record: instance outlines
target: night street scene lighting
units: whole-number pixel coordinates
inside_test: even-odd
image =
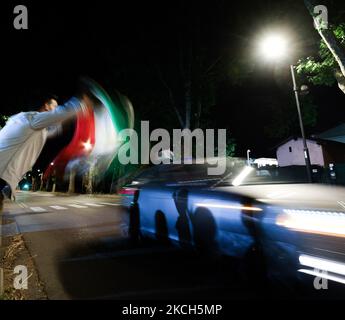
[[[345,298],[345,0],[263,0],[253,1],[193,0],[157,1],[114,1],[77,3],[60,1],[1,3],[2,22],[2,86],[0,120],[0,311],[11,305],[8,318],[22,310],[27,315],[45,314],[41,308],[26,312],[25,307],[49,300],[88,300],[78,306],[78,316],[94,308],[99,319],[109,306],[113,318],[136,319],[175,317],[230,319],[251,310],[257,319],[259,310],[279,316],[295,318],[294,302],[317,300],[315,307],[308,303],[308,313],[324,311],[328,317],[338,303],[329,306],[323,302]],[[52,308],[56,314],[69,315],[69,308]],[[89,300],[112,300],[99,307]],[[279,300],[289,303],[274,312]]]
[[[277,62],[281,62],[288,59],[287,58],[291,52],[289,52],[289,44],[285,34],[273,33],[265,36],[261,41],[259,45],[259,50],[264,59],[267,59],[267,61]],[[299,122],[303,143],[303,153],[305,160],[306,167],[308,179],[309,182],[312,182],[312,172],[309,152],[306,139],[299,97],[299,90],[296,82],[295,67],[292,63],[290,66],[291,74],[293,86],[293,90],[295,97],[298,115]]]

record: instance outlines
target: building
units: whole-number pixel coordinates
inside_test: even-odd
[[[345,163],[345,139],[343,144],[337,140],[327,139],[322,139],[318,137],[315,136],[311,138],[307,139],[307,146],[309,151],[311,164],[316,166],[327,167],[331,164],[338,163]],[[276,153],[279,167],[294,166],[305,166],[303,141],[302,138],[296,137],[290,137],[276,146]]]
[[[257,158],[259,159],[255,159],[253,163],[259,168],[261,167],[272,166],[278,166],[278,162],[277,159],[273,158]]]
[[[318,138],[325,140],[333,141],[345,144],[345,123],[342,124],[315,136]]]

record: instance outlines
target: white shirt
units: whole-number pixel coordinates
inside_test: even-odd
[[[7,182],[11,189],[13,197],[18,184],[22,179],[26,172],[30,171],[38,158],[43,148],[47,138],[47,129],[49,126],[56,125],[72,117],[83,107],[80,101],[76,98],[72,98],[68,102],[52,111],[42,112],[22,112],[11,117],[7,122],[5,126],[0,132],[0,178]]]

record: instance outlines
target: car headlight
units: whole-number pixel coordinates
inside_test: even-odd
[[[341,212],[319,211],[310,210],[306,210],[284,209],[282,214],[279,214],[276,220],[276,224],[296,231],[304,232],[308,233],[321,234],[330,236],[345,237],[345,213]]]

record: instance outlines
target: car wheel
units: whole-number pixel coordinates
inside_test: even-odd
[[[265,257],[260,247],[254,246],[250,247],[246,254],[243,258],[242,262],[240,265],[241,270],[239,270],[242,275],[250,284],[256,288],[267,288],[268,281],[267,274],[267,268],[266,264]]]
[[[156,238],[160,243],[164,244],[168,244],[169,242],[169,235],[167,222],[165,214],[161,211],[157,211],[155,217],[155,222]]]
[[[211,212],[205,208],[201,208],[197,210],[192,219],[193,231],[193,238],[195,246],[197,250],[201,255],[212,256],[217,256],[217,245],[216,240],[217,230],[217,226],[213,216]]]
[[[130,206],[129,211],[129,224],[128,233],[129,239],[132,243],[136,243],[139,242],[140,238],[140,214],[139,207],[137,203],[134,203]]]

